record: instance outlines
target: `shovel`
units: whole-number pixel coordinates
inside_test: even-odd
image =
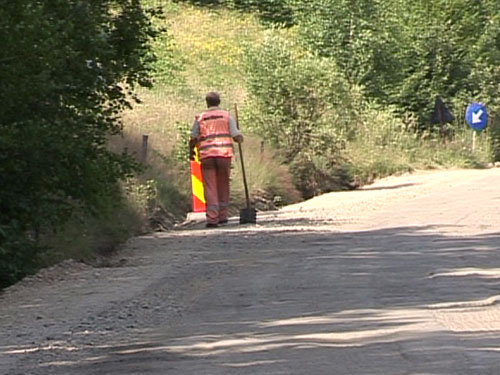
[[[256,224],[256,210],[250,206],[250,202],[248,189],[245,170],[244,161],[241,143],[238,143],[242,172],[244,186],[245,192],[246,204],[246,208],[240,210],[240,219],[239,223],[242,224],[251,223]],[[239,130],[239,125],[237,104],[235,104],[235,118],[237,127]]]

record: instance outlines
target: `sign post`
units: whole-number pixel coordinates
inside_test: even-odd
[[[468,125],[473,129],[472,146],[472,151],[475,151],[476,137],[476,132],[480,132],[487,127],[489,115],[486,106],[481,103],[472,103],[466,108],[465,118]]]

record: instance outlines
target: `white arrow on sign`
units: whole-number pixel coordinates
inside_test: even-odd
[[[473,112],[472,115],[472,123],[475,124],[480,123],[481,121],[481,117],[483,113],[483,110],[481,109],[480,108],[478,112]]]

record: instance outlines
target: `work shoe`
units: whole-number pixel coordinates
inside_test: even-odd
[[[214,228],[218,227],[218,224],[212,223],[206,223],[206,226],[204,227],[209,228]]]

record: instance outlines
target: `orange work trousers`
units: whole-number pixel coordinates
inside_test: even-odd
[[[202,159],[201,164],[203,179],[206,204],[206,218],[208,224],[216,224],[227,221],[228,217],[228,211],[230,191],[230,178],[231,158],[215,157],[209,157],[211,158]]]

